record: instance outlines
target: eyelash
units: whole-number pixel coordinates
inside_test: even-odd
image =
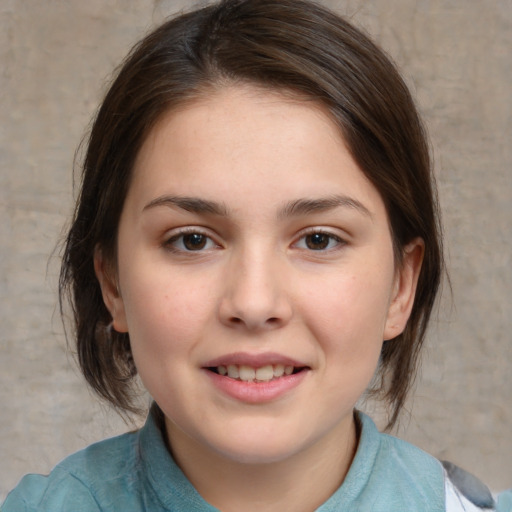
[[[200,229],[191,227],[183,229],[169,238],[163,244],[165,248],[173,252],[180,253],[191,253],[195,252],[199,253],[212,248],[218,248],[219,246],[210,236]],[[347,243],[342,238],[327,231],[319,229],[312,229],[303,233],[293,245],[295,247],[304,250],[318,253],[336,250]],[[317,235],[328,238],[326,247],[314,248],[308,247],[306,238]],[[196,250],[185,247],[185,236],[197,235],[203,239],[197,241],[200,241]],[[181,247],[176,246],[181,240]],[[205,241],[202,246],[201,241]],[[301,248],[301,241],[303,243]],[[334,247],[332,245],[334,241]]]
[[[313,249],[310,247],[298,247],[301,249],[313,252],[323,252],[332,251],[338,249],[342,246],[347,242],[340,237],[330,232],[318,228],[314,228],[302,234],[298,240],[294,245],[297,247],[299,246],[299,242],[304,241],[304,245],[307,245],[306,238],[316,235],[320,235],[323,237],[327,237],[328,241],[327,243],[327,247],[317,249]],[[334,247],[329,247],[334,240],[335,244]]]
[[[215,247],[219,247],[210,236],[200,229],[196,228],[186,228],[173,235],[164,242],[163,246],[172,252],[181,253],[186,253],[201,252],[205,250],[205,246],[201,246],[196,250],[190,249],[184,246],[186,236],[198,235],[204,238],[205,241],[205,245],[210,245]],[[177,243],[181,241],[182,247],[177,247]],[[214,248],[212,247],[207,247],[206,250]]]

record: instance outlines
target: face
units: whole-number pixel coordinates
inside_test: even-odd
[[[96,269],[116,331],[129,332],[135,363],[146,388],[165,413],[172,449],[188,442],[230,460],[250,463],[278,461],[323,444],[338,443],[352,431],[354,406],[374,374],[383,341],[400,334],[409,316],[421,255],[419,241],[406,248],[403,265],[396,269],[387,215],[381,196],[357,166],[343,142],[339,130],[319,105],[250,87],[222,89],[182,109],[166,114],[150,133],[139,154],[119,226],[116,287],[108,280],[100,254],[96,258]]]

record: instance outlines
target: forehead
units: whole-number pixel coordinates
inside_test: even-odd
[[[266,88],[256,85],[243,84],[217,87],[208,87],[164,113],[157,122],[146,138],[136,161],[136,166],[140,166],[148,156],[154,157],[155,147],[165,139],[168,145],[170,134],[180,149],[199,148],[210,151],[213,146],[220,151],[227,149],[233,154],[236,149],[250,142],[273,146],[287,142],[294,146],[301,142],[303,146],[311,139],[328,137],[338,144],[344,144],[341,130],[333,120],[328,109],[321,103],[294,91]],[[281,131],[286,124],[286,132]]]
[[[166,113],[149,133],[137,157],[130,192],[150,200],[163,193],[210,197],[236,203],[236,198],[242,197],[244,203],[257,199],[275,202],[309,196],[322,196],[351,193],[370,203],[380,199],[377,192],[356,164],[346,146],[339,127],[333,120],[323,105],[297,96],[250,86],[234,86],[216,90]]]

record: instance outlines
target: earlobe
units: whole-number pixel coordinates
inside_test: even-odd
[[[94,265],[95,273],[101,288],[104,303],[112,317],[112,326],[116,332],[128,332],[124,304],[116,281],[112,271],[108,267],[100,247],[96,246],[94,254]]]
[[[424,252],[424,241],[420,238],[416,238],[403,248],[403,255],[402,262],[396,273],[394,286],[384,332],[384,340],[389,340],[401,334],[404,330],[412,310],[419,276],[423,260]]]

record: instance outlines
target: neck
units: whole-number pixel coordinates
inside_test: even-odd
[[[285,459],[276,462],[252,464],[229,459],[205,447],[192,439],[166,420],[166,426],[175,461],[204,499],[209,503],[224,512],[234,512],[242,509],[247,512],[270,512],[286,510],[293,510],[299,512],[310,512],[316,509],[330,497],[342,483],[349,469],[357,447],[356,422],[352,419],[343,429],[337,428],[309,447]]]

